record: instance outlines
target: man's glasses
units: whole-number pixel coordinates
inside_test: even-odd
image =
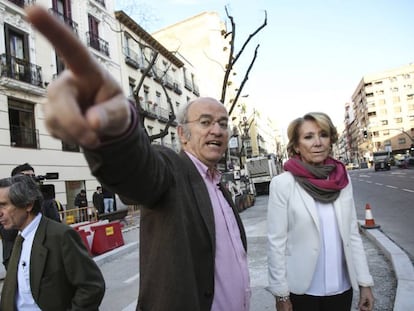
[[[189,123],[195,123],[199,124],[200,127],[204,129],[208,129],[212,127],[217,123],[222,130],[227,130],[228,128],[228,119],[226,118],[222,118],[218,120],[214,120],[212,117],[206,116],[201,116],[201,117],[195,120],[185,122],[186,124]]]

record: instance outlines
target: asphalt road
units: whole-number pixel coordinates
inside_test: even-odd
[[[265,288],[267,284],[266,231],[266,226],[267,196],[259,196],[256,200],[255,205],[241,213],[241,215],[246,231],[248,239],[248,256],[252,290],[251,311],[258,311],[275,310],[273,297]],[[126,311],[131,311],[135,310],[136,302],[138,291],[138,279],[139,275],[138,268],[139,253],[137,248],[124,255],[117,257],[110,261],[105,263],[100,266],[103,272],[108,287],[100,310],[107,311],[119,310]],[[375,285],[374,290],[374,294],[376,298],[376,311],[388,311],[392,310],[396,286],[396,280],[389,262],[381,252],[381,250],[363,235],[362,236],[371,272],[374,278]],[[127,243],[137,243],[139,236],[138,228],[134,227],[124,233],[124,238]],[[357,303],[357,299],[354,300],[354,307]]]
[[[349,172],[352,180],[358,218],[365,219],[365,207],[367,203],[370,204],[371,210],[376,224],[380,225],[382,232],[407,253],[413,261],[414,257],[414,174],[414,168],[406,169],[400,169],[393,166],[390,171],[375,171],[371,169],[354,170]]]

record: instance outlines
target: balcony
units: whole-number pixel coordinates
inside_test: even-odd
[[[86,32],[88,46],[89,46],[100,52],[105,55],[109,57],[109,46],[108,42],[102,39],[98,36],[95,34],[91,32]]]
[[[34,4],[37,1],[33,0],[9,0],[9,2],[13,3],[18,6],[22,8],[23,8],[28,5]]]
[[[136,69],[139,69],[139,58],[137,53],[132,50],[128,47],[124,47],[125,63],[130,66]]]
[[[147,117],[151,119],[156,119],[157,117],[157,113],[158,109],[157,104],[153,104],[152,101],[147,101],[144,106],[143,108],[145,109],[147,113]]]
[[[140,63],[139,61],[139,66],[142,73],[144,73],[150,65],[150,63],[145,59],[141,59]],[[152,68],[148,71],[147,75],[148,77],[152,77],[153,73],[152,72]]]
[[[101,6],[105,8],[106,7],[105,2],[105,0],[94,0],[101,5]]]
[[[67,25],[71,28],[76,35],[78,35],[78,24],[71,19],[70,17],[66,16],[60,12],[53,8],[50,8],[49,11],[60,19]]]
[[[176,82],[173,84],[173,90],[176,94],[180,95],[182,94],[182,90],[180,85]]]
[[[190,79],[186,78],[184,78],[184,85],[187,90],[191,91],[193,90],[192,85],[192,83]]]
[[[193,84],[193,94],[197,96],[199,96],[200,95],[198,86],[195,84]]]
[[[169,119],[169,110],[165,109],[160,107],[158,113],[159,111],[158,115],[158,119],[160,122],[167,123]]]
[[[31,128],[23,127],[21,126],[11,125],[10,130],[11,146],[14,147],[20,147],[38,149],[38,145],[39,137],[38,130]]]
[[[43,87],[42,75],[42,71],[40,66],[32,64],[26,60],[15,57],[8,54],[0,54],[0,74],[2,77],[6,77],[40,87]]]
[[[173,90],[174,85],[173,80],[171,76],[172,75],[166,74],[164,78],[164,83],[165,87],[171,90]]]

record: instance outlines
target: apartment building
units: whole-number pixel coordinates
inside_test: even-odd
[[[229,58],[230,48],[229,44],[231,37],[225,35],[228,30],[217,12],[204,12],[154,32],[152,35],[171,50],[180,52],[188,57],[189,62],[196,67],[200,83],[200,95],[209,96],[221,99],[224,75]],[[260,120],[259,114],[247,113],[245,105],[249,105],[248,110],[253,112],[253,104],[247,100],[248,94],[242,94],[231,116],[232,125],[237,131],[238,139],[232,139],[231,143],[233,147],[231,151],[232,161],[237,161],[237,152],[243,149],[243,154],[248,157],[256,156],[276,152],[275,132],[266,120]],[[244,72],[237,72],[236,68],[233,68],[226,91],[225,106],[230,109],[236,94],[241,79]]]
[[[120,35],[118,37],[118,46],[122,55],[121,64],[122,77],[121,82],[125,92],[133,98],[138,98],[142,108],[146,111],[145,127],[150,136],[157,135],[164,131],[167,123],[172,113],[176,114],[181,105],[199,96],[195,70],[191,64],[177,52],[171,52],[148,33],[123,11],[116,11],[115,16],[119,24]],[[173,122],[168,129],[168,135],[152,142],[170,147],[178,152],[179,144],[176,128],[177,123]],[[134,97],[134,91],[139,93]],[[145,74],[144,81],[140,80]]]
[[[346,120],[348,133],[348,145],[351,150],[351,156],[359,161],[370,161],[373,152],[383,150],[390,151],[394,154],[405,154],[409,152],[411,146],[414,142],[414,64],[410,64],[402,67],[364,76],[358,85],[352,96],[352,111],[348,112],[348,116]]]
[[[23,6],[32,4],[33,0],[0,0],[0,96],[0,176],[9,176],[12,169],[17,165],[28,162],[32,165],[39,176],[56,171],[60,176],[55,180],[45,180],[44,184],[54,184],[56,196],[69,209],[73,207],[73,200],[80,189],[86,189],[88,200],[92,201],[92,195],[98,183],[91,174],[79,146],[65,143],[50,136],[45,127],[42,106],[47,87],[65,67],[63,62],[48,42],[25,21]],[[199,95],[197,80],[194,67],[180,54],[169,51],[122,11],[114,12],[114,0],[37,0],[36,3],[45,7],[67,24],[98,60],[121,84],[125,93],[132,96],[141,80],[143,81],[137,95],[147,115],[145,125],[149,135],[157,135],[164,130],[172,111],[176,112],[181,105]],[[168,146],[178,151],[179,145],[175,122],[169,127],[167,135],[153,142]],[[150,60],[156,52],[157,56],[151,69],[143,76]]]

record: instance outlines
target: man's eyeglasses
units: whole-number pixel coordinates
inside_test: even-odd
[[[218,120],[215,120],[211,117],[205,116],[201,116],[201,117],[195,120],[185,122],[186,124],[191,123],[195,123],[199,124],[200,127],[204,129],[208,129],[212,127],[217,123],[222,130],[227,130],[228,128],[228,120],[227,118],[223,118]]]

